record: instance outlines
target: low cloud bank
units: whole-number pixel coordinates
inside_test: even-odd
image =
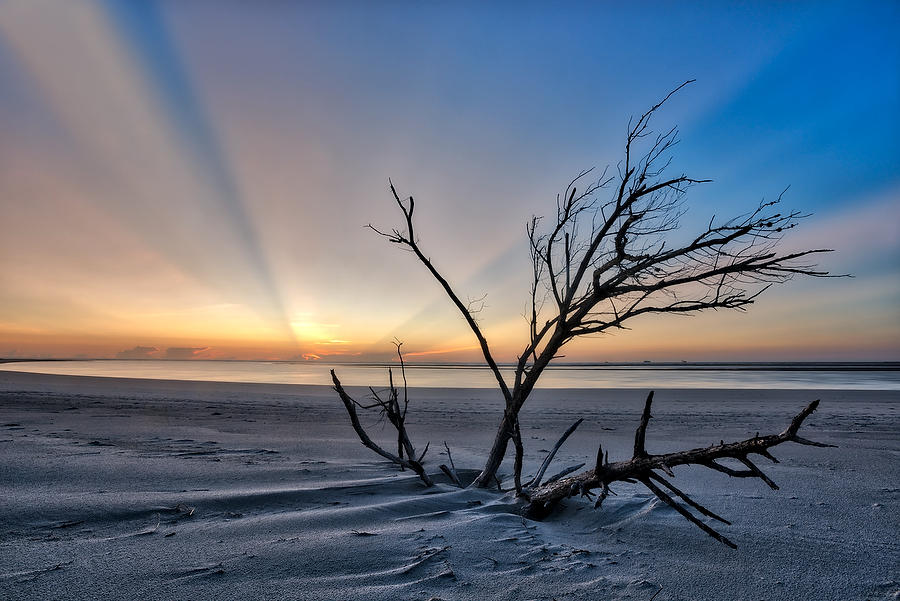
[[[120,351],[116,356],[117,359],[151,359],[155,357],[153,355],[160,350],[156,347],[146,346],[136,346],[132,348]]]
[[[195,358],[204,351],[208,350],[209,347],[168,347],[165,352],[165,359],[191,359]]]

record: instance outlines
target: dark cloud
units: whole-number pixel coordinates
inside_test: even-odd
[[[200,353],[208,349],[210,347],[168,347],[165,352],[165,359],[191,359],[196,357]]]
[[[135,347],[121,351],[116,356],[117,359],[147,359],[154,358],[152,355],[160,350],[156,347],[140,346],[135,346]]]

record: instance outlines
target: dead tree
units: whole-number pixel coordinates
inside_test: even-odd
[[[650,129],[651,120],[664,103],[690,81],[677,87],[628,126],[621,163],[591,180],[593,169],[580,172],[557,198],[554,219],[532,218],[526,226],[532,265],[527,344],[518,356],[511,381],[505,378],[470,306],[464,302],[421,247],[414,226],[415,199],[401,197],[391,181],[389,189],[404,218],[401,226],[387,231],[368,226],[391,242],[409,249],[436,280],[469,326],[506,402],[489,454],[473,486],[488,487],[498,482],[497,473],[512,440],[515,451],[513,467],[514,489],[528,502],[527,514],[540,518],[563,498],[600,488],[599,503],[609,494],[609,484],[616,481],[640,482],[691,521],[726,544],[731,544],[677,503],[657,483],[704,516],[721,519],[693,501],[654,471],[669,473],[675,465],[697,464],[738,477],[754,477],[774,485],[747,456],[752,453],[771,459],[768,448],[789,441],[816,445],[797,436],[797,429],[818,403],[812,403],[780,434],[664,455],[649,455],[643,446],[652,396],[648,400],[635,440],[635,452],[631,460],[609,464],[600,449],[593,469],[574,476],[567,475],[583,466],[574,466],[540,483],[553,455],[577,423],[561,439],[531,482],[522,484],[523,449],[518,416],[542,374],[566,344],[580,337],[626,329],[635,316],[654,314],[692,314],[711,309],[747,309],[771,284],[784,282],[796,275],[824,277],[829,274],[816,268],[808,259],[829,249],[780,252],[778,241],[805,216],[796,211],[780,212],[781,195],[743,215],[723,220],[711,219],[705,229],[674,244],[672,233],[678,230],[688,189],[711,180],[667,174],[678,132],[675,127],[658,134]],[[394,463],[414,470],[429,485],[429,480],[410,447],[395,403],[376,401],[398,430],[398,456],[381,449],[363,432],[355,413],[355,406],[332,371],[333,380],[362,442]],[[747,469],[737,471],[715,461],[722,458],[738,459]]]
[[[567,343],[579,337],[624,329],[634,317],[650,314],[688,314],[718,308],[744,310],[771,284],[783,282],[796,275],[827,276],[805,260],[828,249],[780,253],[776,243],[805,216],[795,211],[779,212],[780,195],[746,214],[722,221],[711,219],[705,229],[678,246],[667,241],[667,235],[678,229],[685,196],[691,186],[711,181],[682,175],[666,176],[672,148],[677,142],[677,128],[655,134],[650,128],[651,118],[688,80],[630,124],[624,143],[624,156],[613,176],[606,169],[598,179],[588,180],[592,170],[581,171],[557,198],[557,212],[549,227],[542,229],[543,217],[532,217],[527,227],[533,270],[528,326],[530,339],[518,357],[511,383],[504,378],[487,341],[471,311],[420,247],[414,225],[415,198],[401,199],[392,182],[389,188],[403,216],[404,226],[387,231],[368,226],[393,243],[409,248],[436,280],[468,324],[505,400],[505,407],[483,469],[473,484],[480,487],[491,486],[512,439],[515,449],[514,476],[520,482],[522,449],[518,415],[545,369]]]
[[[731,523],[692,499],[653,470],[661,471],[674,478],[673,467],[684,465],[698,465],[724,473],[731,477],[758,478],[774,489],[779,488],[748,456],[753,453],[776,463],[777,459],[768,450],[785,442],[793,442],[805,445],[825,447],[834,446],[808,440],[799,436],[798,432],[804,420],[817,409],[819,401],[813,401],[795,417],[782,433],[761,436],[757,433],[753,438],[731,443],[722,442],[718,445],[659,455],[648,454],[645,443],[653,396],[652,391],[648,396],[635,436],[634,449],[631,459],[610,464],[600,445],[594,467],[580,474],[554,481],[528,491],[528,503],[524,512],[530,517],[539,519],[547,515],[558,502],[566,498],[578,495],[592,500],[592,490],[600,489],[594,507],[599,508],[610,492],[609,485],[614,482],[640,482],[657,497],[712,537],[733,548],[734,544],[698,518],[674,499],[673,495],[700,514],[726,524]],[[722,459],[733,459],[743,464],[747,469],[734,469],[717,462]],[[578,425],[577,421],[548,456],[548,462],[566,436]],[[656,484],[661,485],[672,494],[667,493]]]

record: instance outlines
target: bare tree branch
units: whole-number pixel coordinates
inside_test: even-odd
[[[611,197],[603,201],[599,195],[615,181],[605,175],[579,189],[590,170],[580,172],[557,199],[557,218],[542,232],[543,218],[533,217],[527,227],[532,264],[532,277],[528,343],[518,355],[512,389],[503,389],[508,406],[482,473],[474,482],[479,486],[489,486],[504,455],[519,412],[545,369],[568,342],[580,337],[625,329],[634,318],[648,314],[691,314],[713,309],[746,310],[771,284],[784,282],[797,275],[824,277],[829,275],[805,260],[829,249],[814,249],[780,254],[776,248],[784,233],[794,228],[805,215],[798,212],[779,212],[780,197],[763,203],[745,215],[721,222],[711,219],[706,229],[680,245],[673,245],[667,236],[678,228],[684,198],[690,187],[711,181],[685,175],[663,176],[670,161],[668,154],[677,141],[677,128],[654,136],[650,128],[651,118],[674,93],[691,82],[685,82],[630,124],[625,142],[625,153]],[[546,294],[554,301],[549,307],[542,302]]]
[[[583,421],[582,417],[573,423],[563,434],[548,453],[533,480],[525,485],[534,488],[540,485],[541,481],[546,470],[549,466],[558,451],[571,434],[574,432]],[[557,473],[557,478],[560,477]]]
[[[389,233],[381,231],[370,224],[368,227],[393,243],[404,245],[410,249],[438,282],[463,316],[478,341],[486,362],[497,380],[499,386],[508,402],[511,397],[507,385],[497,364],[493,357],[487,341],[469,309],[460,299],[448,282],[422,252],[416,240],[414,229],[413,217],[415,202],[412,196],[408,197],[406,205],[400,198],[392,182],[389,182],[392,194],[404,216],[406,227],[405,233],[395,228]]]
[[[728,521],[699,504],[653,471],[659,469],[673,476],[671,468],[682,465],[698,465],[722,472],[734,477],[757,478],[773,488],[778,488],[749,458],[748,454],[757,454],[772,459],[768,449],[786,442],[832,447],[822,443],[814,443],[798,436],[798,432],[805,419],[817,408],[819,401],[814,401],[792,419],[791,424],[781,433],[755,437],[741,441],[659,455],[648,454],[645,447],[645,438],[653,397],[652,392],[646,402],[635,436],[635,448],[631,459],[610,464],[603,458],[602,449],[598,449],[597,460],[593,469],[545,485],[531,491],[529,504],[525,514],[535,518],[543,518],[559,501],[577,494],[589,497],[591,489],[602,489],[599,505],[609,492],[609,485],[616,481],[640,482],[663,501],[674,508],[687,519],[724,544],[734,547],[733,543],[702,522],[651,481],[659,482],[687,504],[701,514],[728,525]],[[734,470],[718,463],[718,459],[735,459],[747,466],[748,470]]]
[[[415,454],[410,443],[407,449],[407,458],[393,454],[385,450],[371,439],[361,424],[355,408],[360,404],[347,394],[334,370],[330,370],[334,387],[346,409],[353,427],[363,445],[388,460],[404,468],[410,469],[416,473],[426,486],[431,487],[434,483],[425,471],[420,461],[415,459]],[[400,434],[405,443],[410,442],[401,421]]]
[[[460,478],[456,470],[456,468],[452,458],[452,454],[445,440],[444,445],[447,452],[448,458],[450,465],[441,464],[439,467],[451,480],[456,486],[462,488],[463,486]]]
[[[656,131],[650,126],[656,114],[671,97],[694,80],[680,84],[626,127],[622,161],[596,176],[592,169],[581,170],[556,197],[556,218],[532,217],[526,226],[531,262],[530,303],[526,305],[527,341],[517,357],[513,376],[508,384],[475,317],[481,301],[464,302],[420,247],[414,227],[415,200],[410,196],[402,200],[392,182],[389,189],[404,218],[401,227],[383,231],[369,224],[374,232],[412,252],[435,279],[469,326],[506,402],[484,467],[472,485],[485,488],[500,484],[497,474],[512,440],[514,448],[513,475],[516,493],[529,499],[528,514],[540,518],[562,499],[576,495],[593,499],[597,508],[612,493],[611,482],[640,483],[712,537],[730,546],[734,544],[691,513],[729,523],[689,497],[656,472],[673,477],[673,466],[698,465],[735,477],[759,479],[774,489],[778,487],[747,455],[755,454],[777,462],[767,449],[785,442],[830,447],[798,436],[799,427],[816,408],[818,400],[803,410],[783,433],[662,455],[649,454],[645,445],[653,394],[648,395],[635,436],[632,459],[611,463],[599,447],[593,469],[569,477],[570,467],[540,484],[558,449],[581,421],[569,428],[548,454],[532,481],[522,485],[524,451],[518,414],[547,367],[562,355],[563,347],[576,338],[628,329],[636,317],[653,314],[682,315],[721,309],[746,310],[773,284],[784,283],[796,276],[833,277],[811,262],[828,248],[781,252],[779,243],[807,214],[779,209],[783,193],[744,214],[725,220],[711,218],[705,228],[690,236],[677,236],[688,191],[711,180],[669,171],[679,132],[675,127]],[[362,443],[387,459],[415,471],[426,484],[432,484],[416,456],[404,426],[408,405],[405,365],[397,342],[404,387],[402,408],[391,371],[387,399],[372,389],[373,404],[363,405],[349,397],[332,371],[333,381]],[[397,430],[397,456],[383,449],[368,437],[358,420],[355,409],[378,409]],[[450,467],[440,466],[455,482],[460,483],[446,444]],[[728,458],[744,464],[740,470],[717,461]]]

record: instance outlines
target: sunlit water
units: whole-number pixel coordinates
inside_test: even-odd
[[[667,388],[822,389],[900,390],[900,363],[679,363],[675,364],[606,364],[550,367],[541,377],[540,388]],[[90,361],[37,361],[0,363],[0,370],[66,375],[177,380],[331,385],[329,369],[335,369],[344,385],[387,386],[387,366],[364,364],[329,365],[316,362],[188,361],[163,361],[94,360]],[[497,382],[486,367],[451,365],[407,365],[406,374],[411,387],[493,388]],[[394,365],[395,381],[400,383],[398,367]],[[504,369],[511,378],[512,369]]]

